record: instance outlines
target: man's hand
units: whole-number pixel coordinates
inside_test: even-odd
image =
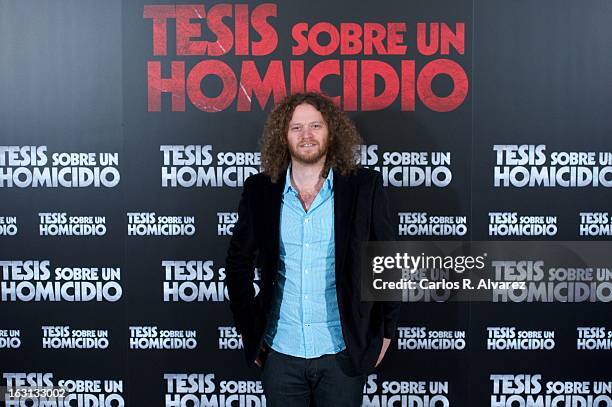
[[[257,356],[254,363],[259,367],[262,368],[263,364],[262,357],[261,357],[263,353],[265,350],[264,346],[262,345],[260,349],[260,351]]]
[[[377,362],[375,366],[376,367],[380,364],[383,359],[386,352],[390,344],[391,340],[392,339],[387,338],[383,338],[383,343],[380,355],[379,356]]]
[[[257,366],[261,368],[263,366],[262,355],[263,354],[264,354],[266,350],[264,345],[262,344],[260,348],[260,351],[257,356],[254,362]],[[244,344],[244,339],[245,339],[244,335],[240,334]]]

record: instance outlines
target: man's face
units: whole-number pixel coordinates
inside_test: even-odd
[[[313,164],[325,159],[328,147],[329,136],[327,125],[321,113],[316,108],[311,105],[306,103],[302,103],[295,108],[289,124],[287,138],[289,150],[292,158],[304,164]]]

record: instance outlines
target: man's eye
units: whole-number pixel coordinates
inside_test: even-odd
[[[301,127],[299,126],[292,126],[291,129],[293,131],[299,131]]]
[[[312,128],[316,129],[320,129],[322,127],[321,124],[314,124],[313,123]]]

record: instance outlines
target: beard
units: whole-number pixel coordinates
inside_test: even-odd
[[[299,145],[295,148],[290,144],[288,144],[289,151],[292,159],[296,160],[304,164],[313,164],[317,163],[320,159],[326,155],[328,150],[328,143],[324,142],[323,144],[318,143],[317,145],[306,149],[299,147]]]

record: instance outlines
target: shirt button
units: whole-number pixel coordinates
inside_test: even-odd
[[[307,217],[304,221],[304,223],[308,223],[309,221],[309,220]]]
[[[308,295],[304,295],[306,296],[303,298],[308,299]]]
[[[305,245],[305,248],[308,248],[309,246],[309,245],[307,242]]]
[[[308,274],[308,269],[305,269],[305,274]]]

